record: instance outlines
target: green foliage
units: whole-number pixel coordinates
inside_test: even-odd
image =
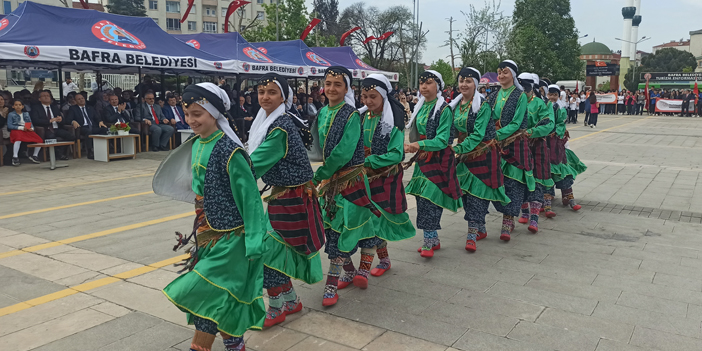
[[[142,17],[146,17],[146,9],[143,0],[110,0],[108,5],[105,5],[110,13],[129,16]]]
[[[474,67],[482,71],[483,73],[496,71],[498,65],[506,53],[506,42],[512,30],[511,19],[509,16],[505,16],[501,8],[501,3],[493,1],[491,3],[487,1],[482,9],[476,9],[472,4],[467,12],[461,12],[464,16],[466,26],[464,31],[459,35],[460,39],[458,48],[462,64],[462,67]]]
[[[442,75],[442,79],[444,80],[445,86],[455,86],[455,78],[454,71],[450,64],[442,59],[441,59],[431,64],[431,69],[436,71]]]
[[[276,4],[262,4],[265,10],[266,24],[241,33],[245,39],[252,42],[271,41],[282,41],[295,40],[299,39],[306,27],[313,18],[308,12],[304,0],[280,0],[277,9],[278,27],[278,40],[276,33]],[[319,24],[307,37],[304,42],[309,46],[332,46],[334,38],[324,34]]]
[[[610,81],[607,81],[600,84],[597,86],[597,90],[604,91],[609,91],[611,88]]]
[[[574,26],[574,21],[570,13],[570,0],[516,0],[513,18],[514,26],[507,44],[508,57],[517,63],[521,71],[537,73],[541,76],[550,77],[552,81],[582,79],[584,71],[583,63],[580,59],[580,46],[578,42],[578,33]]]
[[[658,51],[654,54],[648,55],[642,58],[641,65],[638,70],[641,72],[682,72],[688,67],[692,72],[697,66],[697,62],[693,54],[672,48],[667,48]]]

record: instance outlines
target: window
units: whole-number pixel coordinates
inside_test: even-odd
[[[238,13],[241,18],[246,18],[246,12],[244,8],[241,8],[237,10]]]
[[[273,4],[277,3],[277,1],[275,0],[270,0],[270,3]]]
[[[188,21],[188,30],[191,31],[197,31],[197,22],[193,21]]]
[[[203,22],[203,29],[202,31],[206,33],[217,33],[217,23],[215,22]]]
[[[265,18],[265,13],[262,11],[257,11],[257,19],[262,20],[266,19]]]
[[[227,9],[226,7],[222,7],[221,10],[221,16],[224,17],[226,16]]]
[[[159,24],[159,19],[157,18],[152,18],[157,25]]]
[[[167,18],[167,30],[181,31],[181,24],[179,19]]]
[[[196,6],[198,6],[194,4],[191,9],[190,14],[194,14],[198,13],[196,11]]]
[[[149,0],[149,10],[158,10],[158,1],[156,0]]]
[[[205,10],[205,15],[207,16],[216,17],[216,8],[214,7],[206,7]]]
[[[171,1],[167,1],[166,4],[166,12],[175,13],[180,13],[180,2]]]
[[[12,12],[11,3],[10,1],[3,1],[4,13],[5,14],[10,14]]]
[[[263,4],[264,2],[264,0],[257,0],[258,5],[259,4]]]

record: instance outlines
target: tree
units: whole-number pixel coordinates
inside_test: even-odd
[[[480,70],[484,73],[496,70],[499,63],[506,53],[506,42],[512,29],[511,20],[510,16],[505,16],[501,8],[501,2],[493,0],[492,2],[486,1],[484,7],[478,10],[472,4],[467,12],[462,12],[465,19],[465,31],[460,35],[460,39],[459,51],[463,67],[474,67]]]
[[[564,80],[581,79],[584,71],[583,67],[584,63],[580,59],[580,46],[578,42],[578,33],[574,26],[574,21],[570,13],[570,0],[516,0],[513,16],[514,27],[507,41],[507,56],[519,65],[521,71],[537,73],[541,76],[550,77],[552,81]]]
[[[242,35],[249,30],[255,30],[263,23],[258,17],[254,17],[252,20],[248,20],[248,23],[245,23],[245,10],[247,5],[243,5],[238,9],[230,16],[229,23],[229,32],[237,31]]]
[[[339,17],[338,0],[313,0],[313,12],[322,22],[317,26],[327,34],[339,39],[343,32],[340,31],[339,22],[338,24]]]
[[[441,74],[444,81],[444,88],[447,86],[454,86],[455,82],[454,71],[450,64],[442,59],[440,59],[432,64],[430,69],[434,70]]]
[[[146,9],[143,0],[110,0],[108,5],[106,5],[110,13],[128,16],[145,17],[146,15]]]
[[[641,63],[641,67],[636,68],[638,72],[682,72],[686,68],[694,70],[697,66],[697,62],[693,54],[672,48],[667,48],[657,51],[656,53],[643,57]]]
[[[275,4],[263,4],[265,11],[266,24],[261,26],[256,27],[256,30],[248,30],[241,33],[244,38],[250,42],[298,40],[313,17],[307,11],[304,0],[279,0],[278,6]],[[323,34],[320,35],[321,29],[318,24],[304,42],[309,46],[330,46],[334,38]],[[277,13],[277,20],[278,28],[276,28],[276,11]]]

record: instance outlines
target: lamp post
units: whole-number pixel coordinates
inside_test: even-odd
[[[585,34],[585,35],[578,38],[579,39],[585,38],[588,37],[589,34]]]
[[[632,44],[634,45],[634,51],[632,54],[634,59],[634,63],[632,75],[632,81],[636,78],[636,74],[637,56],[637,45],[642,42],[650,39],[652,38],[648,37],[644,36],[639,40],[635,42],[634,41],[624,40],[619,38],[615,38],[615,41],[616,40]],[[638,85],[637,87],[636,91],[637,89],[638,91]]]

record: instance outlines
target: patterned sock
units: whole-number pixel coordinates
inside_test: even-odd
[[[507,215],[503,215],[503,219],[501,231],[501,234],[511,234],[511,233],[514,228],[514,217],[512,216]]]
[[[351,258],[345,258],[344,261],[343,265],[344,275],[339,279],[342,281],[347,282],[351,282],[356,274],[356,270],[353,262]]]
[[[468,229],[467,240],[471,240],[476,241],[477,239],[477,234],[479,230],[479,224],[472,221],[468,223]]]
[[[567,193],[566,197],[568,200],[570,207],[572,208],[577,205],[576,201],[575,201],[573,192],[572,188],[568,188],[570,189],[566,189]]]
[[[366,278],[367,278],[372,265],[373,260],[375,253],[375,248],[362,248],[361,253],[361,260],[357,274]]]
[[[544,194],[544,210],[547,212],[551,212],[552,210],[552,202],[553,196],[549,194]]]
[[[281,293],[284,291],[282,286],[266,289],[269,297],[269,307],[266,318],[269,319],[274,319],[283,314],[283,300],[281,297]]]
[[[341,272],[344,259],[340,257],[338,257],[330,260],[330,266],[325,288],[324,298],[332,298],[336,295],[337,291],[339,277]]]
[[[487,234],[487,231],[484,223],[480,223],[482,224],[479,224],[478,230],[480,233],[484,233]]]
[[[434,231],[424,230],[424,242],[423,249],[427,250],[431,249],[439,244],[438,232]]]
[[[283,307],[284,311],[288,312],[294,310],[297,306],[300,301],[293,286],[290,280],[282,286],[282,297],[284,301]]]
[[[521,218],[529,218],[530,210],[529,204],[528,202],[524,202],[521,206]]]
[[[239,351],[243,349],[245,345],[243,337],[231,337],[227,339],[223,339],[224,346],[226,351]]]
[[[376,268],[383,269],[388,269],[390,266],[390,262],[389,255],[387,249],[387,241],[382,241],[384,242],[380,245],[379,245],[377,250],[376,251],[378,257],[380,261]]]
[[[566,205],[570,202],[571,199],[573,199],[573,193],[572,188],[567,188],[569,189],[562,189],[561,191],[563,204]]]
[[[215,334],[205,332],[197,329],[191,343],[190,349],[196,351],[210,351],[214,342],[215,338]],[[215,333],[217,332],[216,329],[216,323],[215,326]],[[198,326],[196,323],[196,329]]]
[[[530,201],[530,221],[538,223],[540,210],[542,206],[541,202],[536,201],[532,201],[531,203]]]

